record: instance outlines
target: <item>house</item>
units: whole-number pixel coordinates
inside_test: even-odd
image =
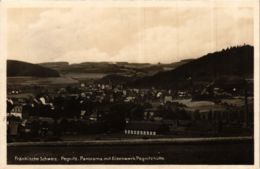
[[[178,91],[177,93],[178,97],[182,97],[181,98],[186,96],[188,94],[186,92],[182,91]]]
[[[144,115],[144,120],[154,120],[154,117],[156,113],[158,110],[155,108],[147,108],[146,110],[145,108]]]
[[[146,121],[131,121],[127,123],[126,122],[126,126],[124,132],[127,135],[136,135],[149,136],[153,136],[157,135],[160,130],[161,123],[158,123]]]
[[[21,105],[14,105],[14,106],[11,110],[9,115],[12,116],[12,115],[18,117],[22,118],[22,114],[23,106]]]
[[[22,105],[17,105],[19,104],[15,105],[14,105],[10,112],[9,114],[8,112],[7,119],[7,125],[8,135],[10,135],[14,136],[18,134],[18,127],[21,122],[22,116]]]
[[[98,119],[99,117],[100,119],[100,113],[99,115],[96,111],[92,113],[91,113],[89,117],[89,120],[93,121],[97,121]]]
[[[173,102],[173,97],[170,95],[166,95],[164,98],[164,103],[171,102],[169,103]]]
[[[18,126],[20,125],[21,121],[22,120],[18,117],[13,116],[9,116],[7,119],[7,131],[8,135],[10,135],[14,136],[18,135]]]
[[[169,131],[172,132],[177,132],[184,131],[191,125],[191,121],[189,120],[163,120],[163,123],[168,126],[169,126]]]
[[[133,97],[129,96],[125,98],[124,102],[134,102],[135,98],[136,97]]]

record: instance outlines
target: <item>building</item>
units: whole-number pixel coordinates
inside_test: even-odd
[[[149,136],[153,136],[157,135],[160,131],[160,129],[161,123],[158,123],[146,121],[131,121],[127,123],[126,122],[126,126],[124,132],[127,135],[136,135]]]
[[[173,102],[173,97],[170,95],[166,95],[164,98],[164,103],[166,103],[171,102],[169,103]]]
[[[11,110],[9,115],[12,116],[14,116],[22,118],[22,112],[23,108],[22,105],[14,105],[14,106]]]

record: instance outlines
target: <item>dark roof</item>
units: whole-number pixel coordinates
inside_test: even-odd
[[[159,110],[158,109],[153,107],[154,108],[146,108],[145,111],[155,112]]]
[[[158,130],[161,125],[161,123],[156,122],[138,121],[134,121],[136,122],[132,122],[126,123],[126,125],[125,129],[134,130],[141,130],[150,131],[154,131]]]

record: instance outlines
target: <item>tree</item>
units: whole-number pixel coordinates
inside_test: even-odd
[[[124,129],[125,125],[126,110],[128,109],[128,105],[126,104],[115,104],[110,107],[110,111],[105,113],[104,115],[104,119],[109,131],[120,131]]]
[[[10,113],[14,106],[15,105],[11,102],[7,100],[7,113]]]

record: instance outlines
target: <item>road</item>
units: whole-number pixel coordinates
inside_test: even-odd
[[[92,144],[79,145],[73,144],[43,145],[39,146],[31,145],[26,145],[8,146],[8,164],[253,164],[253,140],[239,140],[237,141],[197,142],[170,143],[164,144],[163,143],[157,144],[111,144],[113,145],[106,144],[104,145],[98,144],[90,145]]]

